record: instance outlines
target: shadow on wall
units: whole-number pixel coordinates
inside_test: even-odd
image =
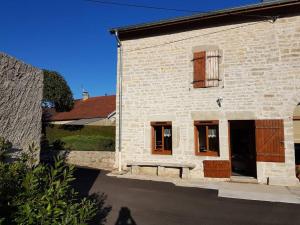
[[[13,147],[13,144],[9,141],[5,139],[6,138],[0,136],[0,161],[7,162],[12,162],[16,161],[23,156],[24,156],[24,152],[23,149],[19,148]]]
[[[9,162],[14,162],[18,160],[22,155],[22,153],[24,153],[22,149],[18,148],[11,148],[7,153],[6,157],[6,161]]]
[[[119,212],[119,215],[117,220],[115,224],[116,225],[137,225],[134,219],[132,218],[131,213],[129,209],[129,208],[126,207],[122,207]]]

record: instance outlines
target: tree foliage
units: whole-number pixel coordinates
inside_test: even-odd
[[[71,186],[72,181],[75,179],[73,175],[74,167],[64,164],[63,159],[56,159],[54,165],[37,164],[35,160],[31,158],[35,153],[35,147],[31,145],[30,155],[25,155],[15,162],[11,163],[0,162],[0,225],[13,224],[19,224],[24,225],[30,224],[35,225],[39,224],[48,225],[85,225],[89,221],[96,216],[100,209],[97,201],[86,198],[81,199]]]
[[[44,80],[43,101],[43,106],[46,107],[55,107],[56,111],[60,112],[64,111],[68,111],[72,109],[74,102],[73,96],[71,90],[66,81],[59,73],[54,71],[44,70]]]

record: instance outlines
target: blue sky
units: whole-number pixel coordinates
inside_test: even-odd
[[[103,5],[80,0],[0,0],[1,4],[0,11],[0,19],[1,23],[0,36],[0,51],[7,53],[37,67],[57,71],[61,73],[69,83],[75,98],[81,98],[82,86],[89,91],[91,96],[95,96],[107,94],[115,94],[116,84],[116,43],[114,37],[110,35],[108,31],[110,28],[152,21],[186,15],[191,13],[125,7],[108,5]],[[117,2],[147,5],[161,7],[203,11],[207,11],[260,2],[258,0],[164,0],[160,1],[148,0],[113,0]]]

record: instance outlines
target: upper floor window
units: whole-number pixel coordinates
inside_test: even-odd
[[[195,149],[196,155],[211,156],[218,156],[219,154],[219,126],[218,121],[195,121],[194,123],[195,135]]]
[[[218,50],[213,50],[209,51],[206,51],[194,52],[193,60],[194,70],[193,84],[194,88],[216,87],[219,86],[219,60],[220,56]]]
[[[152,132],[152,153],[154,154],[158,154],[171,155],[172,153],[172,123],[170,122],[151,122]]]

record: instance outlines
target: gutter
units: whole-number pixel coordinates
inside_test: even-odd
[[[111,112],[108,116],[107,114],[107,119],[109,119],[116,114],[116,111]]]
[[[118,171],[121,172],[122,170],[122,155],[121,151],[122,141],[122,74],[123,70],[122,53],[122,44],[119,38],[119,34],[117,30],[115,30],[114,33],[115,36],[117,41],[119,57],[118,70],[119,79],[118,81],[119,85],[118,87],[119,93],[118,91],[119,103],[119,113],[118,134],[118,147],[117,151],[118,159]]]
[[[178,17],[171,19],[163,20],[155,22],[146,23],[129,26],[119,27],[111,29],[109,33],[114,34],[117,30],[120,35],[127,34],[133,32],[137,32],[146,30],[151,29],[156,29],[170,26],[175,25],[183,24],[197,21],[198,22],[203,20],[214,19],[226,16],[235,15],[242,15],[246,13],[259,13],[260,10],[272,9],[281,8],[279,7],[298,5],[300,4],[299,0],[280,0],[274,1],[266,2],[255,4],[245,6],[237,7],[221,10],[214,11],[206,13],[195,14],[190,16]]]

